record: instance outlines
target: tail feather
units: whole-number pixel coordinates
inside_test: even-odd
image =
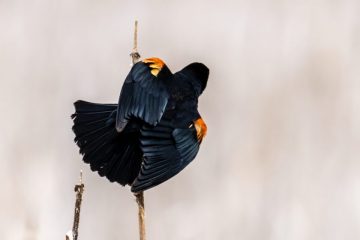
[[[77,111],[77,113],[83,113],[94,114],[98,112],[112,112],[117,106],[117,104],[103,104],[93,103],[81,100],[79,100],[75,102],[74,105]]]
[[[140,169],[142,158],[142,152],[139,146],[139,131],[137,126],[129,124],[122,133],[117,133],[115,126],[117,104],[99,104],[82,101],[78,101],[74,103],[76,112],[72,116],[74,124],[72,128],[75,134],[75,141],[80,148],[80,152],[83,156],[84,162],[89,163],[92,171],[97,171],[100,176],[105,176],[112,182],[116,181],[122,185],[132,184]]]

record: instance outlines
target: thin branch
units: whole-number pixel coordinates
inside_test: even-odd
[[[133,49],[130,55],[132,58],[132,63],[134,64],[138,62],[141,56],[140,55],[138,51],[137,46],[138,40],[137,42],[138,33],[137,35],[138,29],[138,22],[136,19],[135,23],[134,36],[134,42]]]
[[[144,194],[141,190],[141,192],[135,193],[136,201],[138,205],[138,212],[139,226],[139,230],[140,240],[144,240],[146,239],[145,230],[145,215],[144,198]],[[138,62],[140,58],[140,54],[139,54],[137,46],[138,42],[137,40],[138,34],[138,22],[136,19],[135,23],[134,36],[134,43],[132,52],[130,55],[132,58],[132,63],[134,64]]]
[[[144,195],[143,191],[140,192],[135,194],[137,205],[138,203],[138,212],[139,226],[139,230],[140,240],[144,240],[146,239],[145,228],[145,212],[144,199]]]
[[[78,232],[80,217],[81,204],[82,200],[82,196],[84,189],[84,185],[82,182],[82,171],[80,171],[80,175],[79,184],[75,185],[74,191],[76,192],[76,199],[74,213],[73,228],[72,228],[71,234],[66,234],[66,239],[77,240],[78,238]]]
[[[134,36],[134,44],[133,51],[136,52],[137,52],[137,32],[138,26],[138,22],[136,19],[135,23]]]

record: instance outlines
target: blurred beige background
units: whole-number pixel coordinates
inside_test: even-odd
[[[79,169],[83,169],[86,186],[80,224],[80,239],[138,239],[137,206],[129,190],[99,177],[83,164],[73,139],[70,116],[73,111],[72,101],[80,99],[96,102],[116,102],[122,83],[129,69],[134,19],[139,19],[139,50],[143,57],[161,56],[175,72],[194,60],[204,62],[212,70],[208,86],[200,100],[200,110],[208,125],[209,131],[196,160],[178,176],[146,193],[147,233],[149,240],[190,240],[195,239],[218,240],[355,240],[360,238],[360,4],[357,0],[327,0],[283,1],[278,0],[200,1],[41,0],[0,0],[0,107],[1,111],[0,162],[0,238],[7,240],[64,239],[64,235],[72,226],[74,196],[73,187],[77,181]]]

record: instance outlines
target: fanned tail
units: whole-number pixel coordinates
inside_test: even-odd
[[[139,147],[139,126],[135,123],[129,123],[122,133],[117,133],[115,126],[117,108],[117,104],[102,104],[92,103],[80,100],[74,103],[75,109],[75,113],[71,116],[73,120],[74,124],[72,128],[76,136],[74,140],[80,148],[80,152],[83,156],[84,162],[89,163],[92,171],[97,171],[100,176],[106,176],[112,182],[116,181],[122,185],[131,184],[137,176],[140,169],[142,158],[142,152]]]

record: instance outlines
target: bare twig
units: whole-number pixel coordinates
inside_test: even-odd
[[[139,226],[139,230],[140,240],[144,240],[146,239],[145,228],[145,212],[144,199],[144,195],[143,191],[140,192],[135,194],[137,205],[138,203],[138,210]]]
[[[135,23],[134,36],[134,44],[133,49],[130,55],[132,58],[132,63],[134,64],[138,62],[141,56],[140,55],[137,48],[137,36],[138,22],[136,19]]]
[[[138,205],[138,212],[139,226],[139,230],[140,240],[144,240],[146,239],[145,230],[145,217],[144,198],[144,194],[141,190],[141,192],[135,193],[136,201]],[[132,58],[132,63],[134,64],[138,62],[140,58],[140,55],[137,48],[137,41],[138,23],[139,22],[135,21],[134,38],[134,44],[132,52],[130,55]]]
[[[82,195],[84,190],[84,185],[82,182],[82,171],[80,171],[80,177],[79,184],[75,185],[74,191],[76,192],[76,198],[74,214],[73,226],[72,231],[68,231],[71,233],[66,234],[66,239],[77,240],[78,238],[78,232],[80,217],[80,212],[82,199]]]

